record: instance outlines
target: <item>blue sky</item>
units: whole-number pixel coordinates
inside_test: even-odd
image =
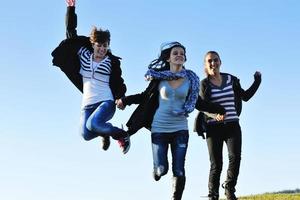
[[[104,1],[88,0],[77,1],[78,26],[78,34],[88,35],[93,25],[109,29],[112,35],[111,49],[113,53],[122,57],[123,76],[128,87],[127,95],[142,91],[147,85],[143,77],[147,64],[159,54],[159,47],[162,42],[177,40],[187,47],[187,60],[186,67],[195,71],[203,78],[203,57],[206,51],[215,50],[220,53],[222,60],[221,71],[232,73],[240,78],[242,86],[246,89],[252,83],[254,71],[259,70],[262,74],[262,84],[256,95],[248,102],[244,103],[240,122],[242,127],[243,135],[242,164],[237,189],[237,195],[253,194],[299,188],[300,173],[299,148],[300,134],[298,127],[299,122],[300,100],[298,79],[300,71],[299,62],[300,36],[300,2],[296,0],[281,1],[277,0],[214,1],[178,0],[127,1],[119,0]],[[47,2],[33,1],[5,1],[1,3],[0,14],[0,44],[0,64],[2,75],[0,79],[0,198],[6,200],[27,199],[33,200],[68,199],[77,200],[154,199],[161,200],[170,198],[171,188],[171,171],[157,183],[152,178],[152,157],[150,135],[144,128],[132,137],[132,146],[128,154],[123,155],[115,141],[107,152],[101,151],[99,138],[86,143],[77,132],[80,112],[81,95],[58,68],[52,66],[50,53],[65,36],[64,21],[66,6],[64,0]],[[192,132],[194,113],[189,117],[190,139],[186,162],[187,183],[183,199],[196,199],[207,194],[207,184],[209,165],[206,142]],[[127,121],[135,106],[131,106],[124,111],[118,111],[111,122],[119,126]],[[222,181],[224,181],[227,164],[226,149],[224,149],[224,163]]]

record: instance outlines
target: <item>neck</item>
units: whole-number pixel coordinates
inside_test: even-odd
[[[97,56],[93,55],[93,61],[98,62],[100,62],[105,58]]]
[[[209,78],[213,80],[221,80],[221,78],[222,78],[220,73],[213,75],[209,75]]]
[[[180,72],[183,68],[183,66],[181,65],[174,65],[170,66],[170,71],[173,72]]]

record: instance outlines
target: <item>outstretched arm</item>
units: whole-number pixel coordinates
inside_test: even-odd
[[[159,82],[158,80],[152,80],[149,84],[145,91],[142,92],[137,94],[126,96],[122,98],[121,97],[122,103],[122,105],[126,106],[127,105],[135,104],[139,104],[145,101],[146,98],[150,96],[148,95],[153,92],[150,92],[156,90],[157,87]]]
[[[75,7],[76,1],[74,0],[66,0],[67,6],[67,11],[65,20],[66,28],[66,37],[69,38],[73,38],[77,36],[77,30],[76,32],[77,22],[77,16],[75,12]]]

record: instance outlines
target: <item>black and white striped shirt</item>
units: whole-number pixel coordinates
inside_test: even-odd
[[[114,100],[109,84],[110,76],[112,72],[111,65],[111,59],[107,56],[99,63],[93,61],[93,55],[91,51],[84,47],[82,47],[78,53],[79,58],[81,67],[80,69],[80,73],[83,79],[83,97],[82,106],[89,105],[102,101],[109,100]]]
[[[217,103],[224,107],[226,111],[226,113],[225,118],[223,122],[225,122],[238,121],[239,119],[235,107],[235,103],[233,87],[233,83],[232,79],[230,75],[223,75],[223,81],[221,86],[219,87],[210,83],[211,89],[211,100],[213,103]],[[206,123],[212,124],[219,123],[214,119],[209,119]]]

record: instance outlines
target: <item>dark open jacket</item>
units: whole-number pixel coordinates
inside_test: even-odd
[[[246,101],[247,102],[256,92],[261,82],[261,78],[255,78],[255,79],[251,86],[246,90],[243,89],[240,84],[240,80],[236,77],[230,74],[225,73],[221,73],[221,75],[230,75],[233,81],[233,87],[235,102],[235,108],[238,116],[240,116],[242,109],[242,101]],[[204,138],[204,133],[206,130],[206,122],[207,118],[205,114],[202,112],[198,112],[197,116],[196,116],[194,125],[194,129],[198,134]],[[201,81],[200,96],[206,101],[210,101],[211,93],[211,89],[208,78],[206,78]]]
[[[152,80],[144,92],[138,94],[127,96],[122,98],[124,105],[139,104],[138,106],[132,114],[126,125],[127,125],[129,132],[131,135],[135,133],[140,129],[144,127],[151,131],[151,127],[154,115],[159,105],[159,92],[158,88],[160,81],[158,80]],[[199,96],[196,105],[196,109],[213,113],[218,113],[223,114],[226,112],[222,106],[202,100]]]
[[[84,36],[78,36],[76,31],[77,23],[77,17],[75,13],[75,7],[68,7],[66,17],[66,30],[67,39],[63,40],[59,45],[52,53],[53,58],[52,63],[61,69],[75,86],[82,92],[83,88],[82,75],[79,73],[80,69],[80,63],[79,58],[77,54],[81,47],[85,47],[92,51],[93,51],[92,46],[88,37]],[[109,50],[108,55],[111,61],[112,70],[109,83],[112,93],[115,99],[122,98],[125,94],[126,90],[126,86],[122,77],[121,78],[122,72],[120,66],[120,58],[113,55]]]

